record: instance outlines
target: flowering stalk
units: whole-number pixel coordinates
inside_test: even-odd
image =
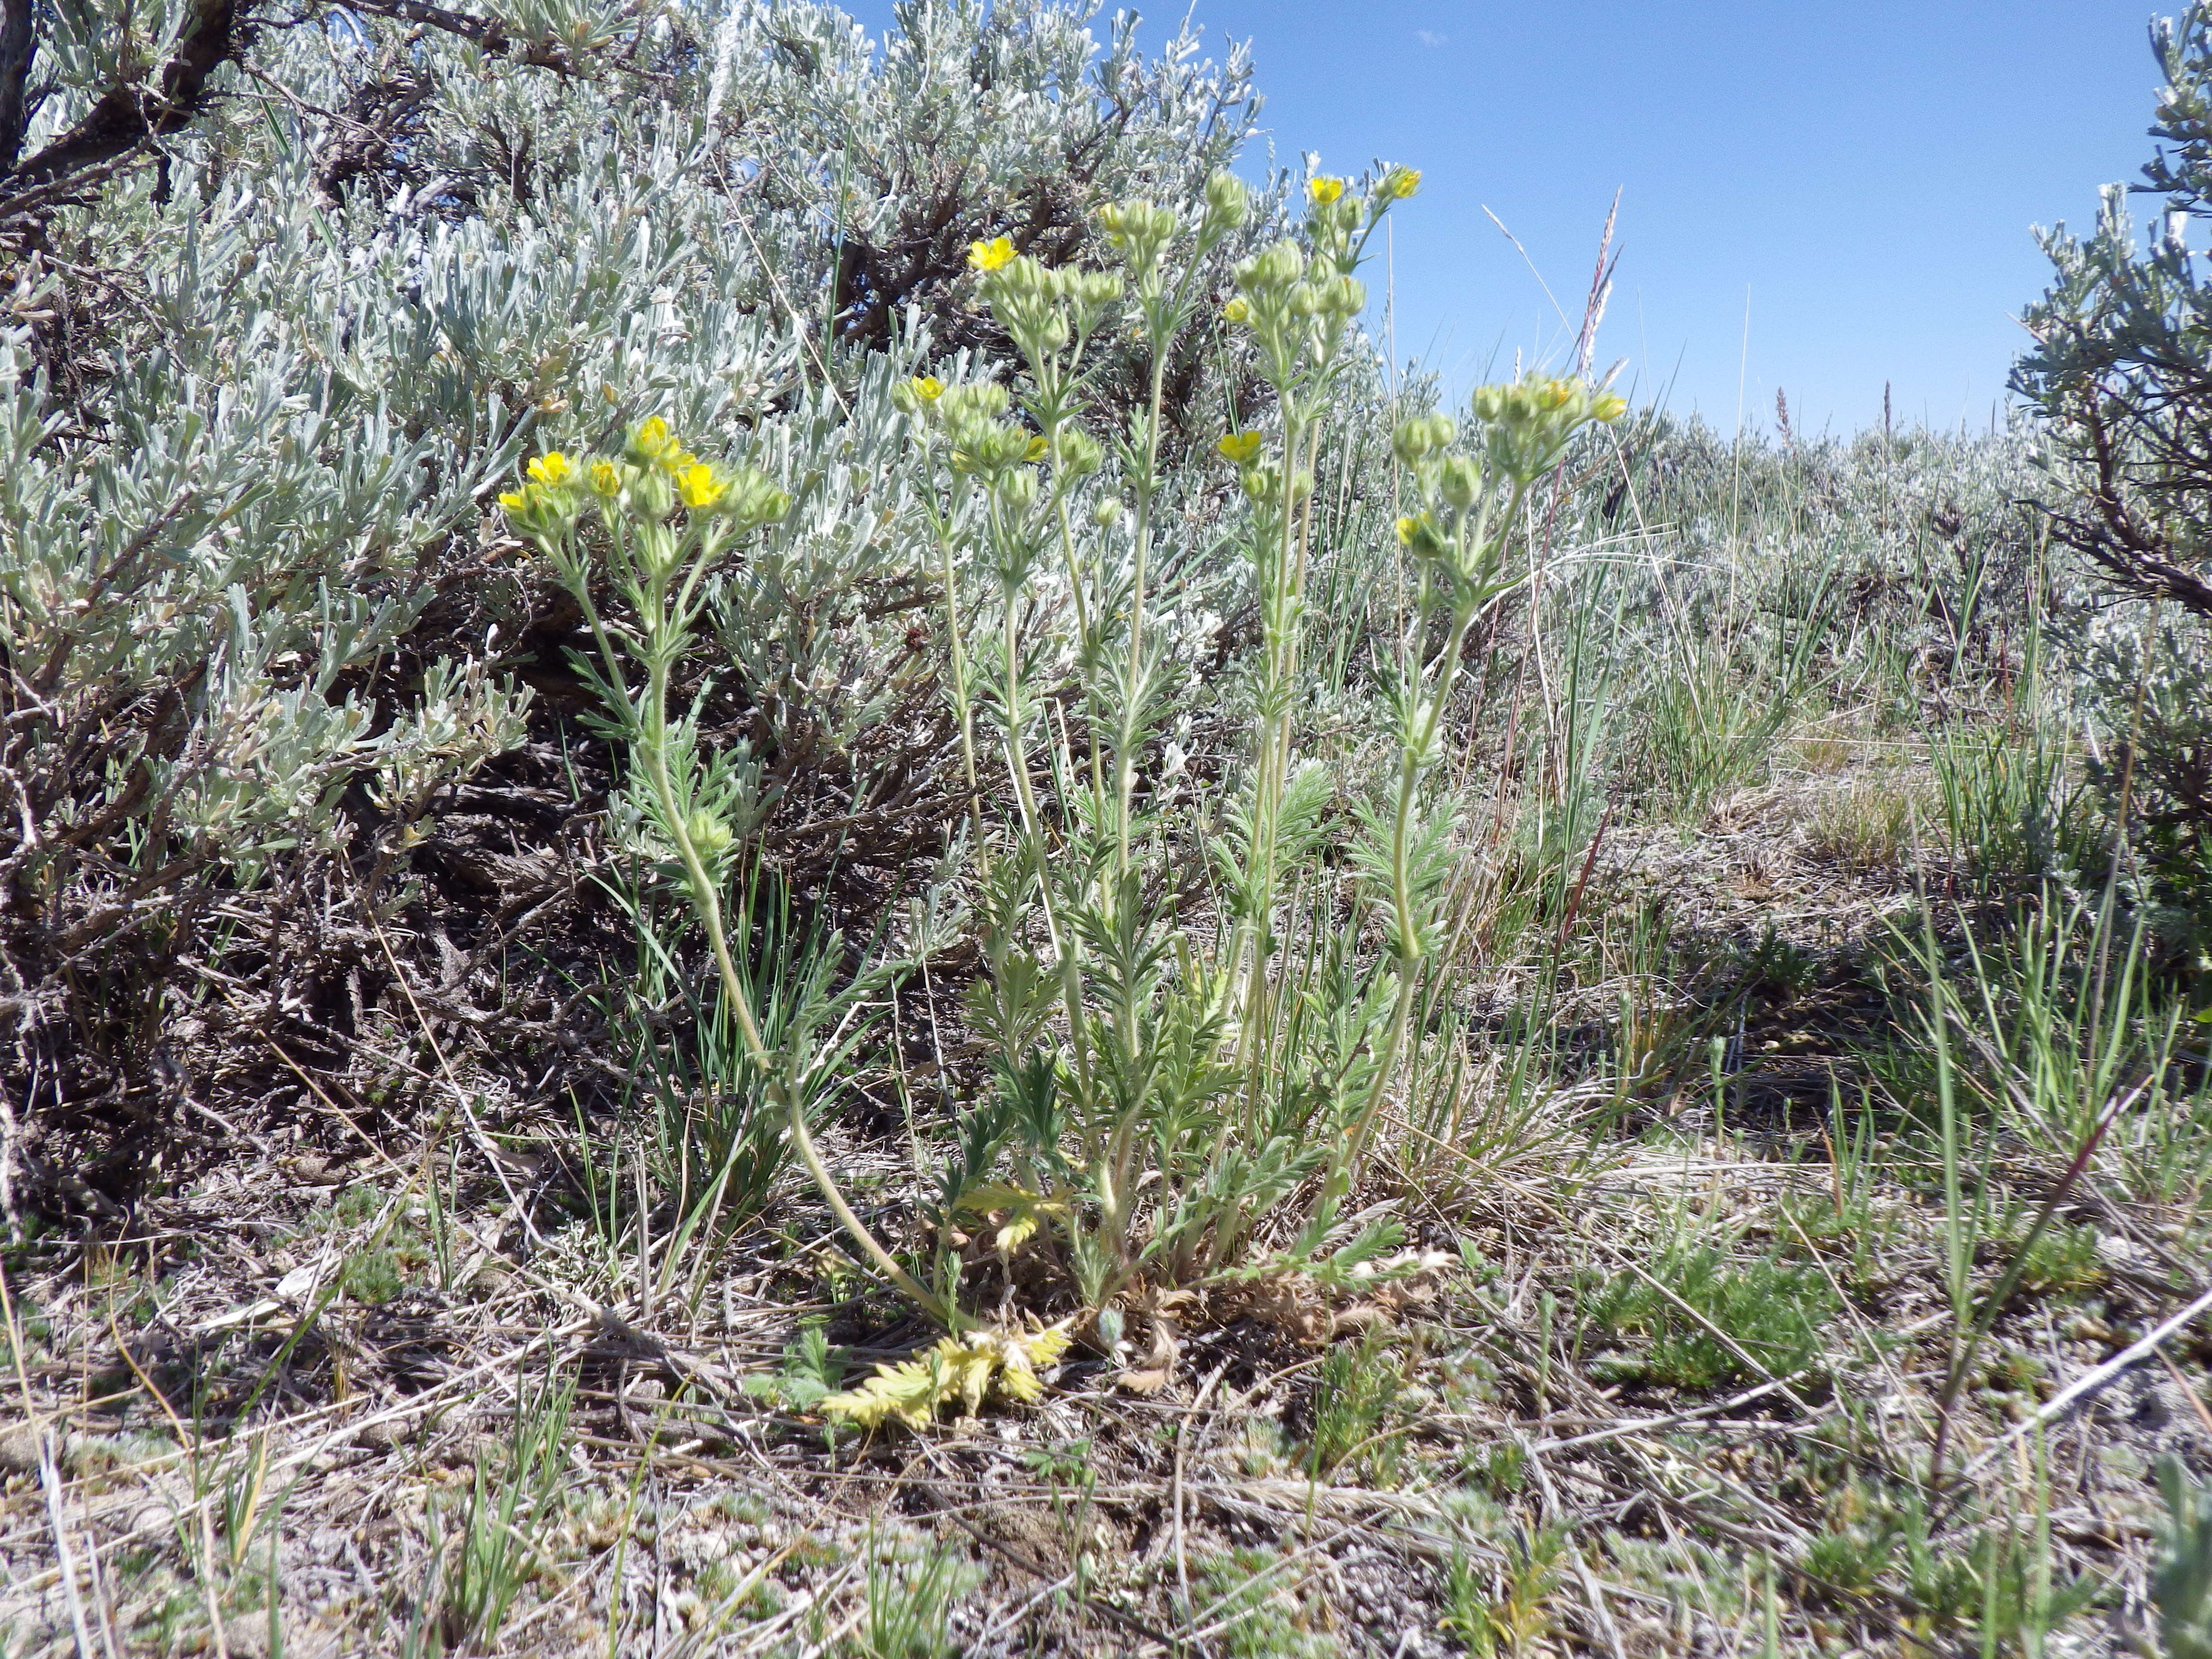
[[[720,892],[739,836],[732,818],[741,804],[728,774],[698,769],[688,722],[672,726],[667,707],[670,680],[703,610],[702,584],[712,568],[746,533],[784,518],[790,498],[758,471],[725,472],[683,450],[657,416],[634,431],[621,459],[599,458],[580,468],[557,450],[532,461],[524,489],[499,497],[511,524],[544,551],[582,611],[599,654],[599,663],[584,665],[615,731],[628,741],[655,825],[675,853],[684,888],[705,933],[748,1060],[761,1074],[772,1103],[783,1111],[793,1146],[834,1216],[872,1263],[932,1318],[951,1326],[957,1311],[908,1273],[872,1235],[847,1202],[812,1140],[795,1075],[803,1070],[795,1054],[775,1054],[765,1042],[729,944]],[[607,569],[635,620],[626,625],[603,616],[592,594],[593,568],[578,535],[585,506],[595,507],[610,540]],[[644,688],[629,691],[626,662],[644,669]]]
[[[1555,465],[1575,432],[1588,422],[1611,422],[1626,410],[1624,399],[1572,380],[1536,376],[1478,390],[1472,403],[1484,442],[1480,453],[1451,453],[1455,423],[1438,415],[1401,422],[1394,434],[1394,453],[1416,483],[1423,510],[1397,521],[1398,541],[1418,572],[1415,612],[1394,699],[1401,741],[1387,827],[1368,814],[1369,840],[1354,852],[1358,866],[1387,904],[1396,987],[1388,1032],[1363,1105],[1333,1152],[1322,1202],[1332,1206],[1348,1192],[1398,1067],[1422,970],[1431,949],[1447,866],[1449,820],[1424,820],[1419,795],[1439,762],[1438,733],[1473,623],[1521,581],[1504,576],[1505,555],[1533,485]],[[1444,644],[1432,658],[1424,647],[1441,621]]]
[[[1262,377],[1275,392],[1283,427],[1278,460],[1260,460],[1263,441],[1256,432],[1231,434],[1218,447],[1240,468],[1242,486],[1258,507],[1253,550],[1265,642],[1248,846],[1235,957],[1243,965],[1243,1042],[1249,1066],[1248,1102],[1255,1113],[1261,1086],[1282,811],[1289,780],[1292,710],[1298,673],[1313,461],[1329,393],[1344,365],[1343,348],[1365,302],[1365,289],[1354,274],[1388,209],[1419,190],[1418,171],[1389,168],[1364,202],[1340,178],[1321,176],[1308,181],[1305,245],[1284,240],[1237,266],[1237,296],[1226,308],[1227,321],[1245,325],[1259,351]]]

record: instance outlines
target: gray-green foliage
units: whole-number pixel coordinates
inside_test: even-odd
[[[563,702],[532,707],[516,677],[558,675],[565,617],[501,529],[489,500],[522,455],[554,443],[583,447],[657,413],[716,455],[739,451],[798,486],[799,509],[754,558],[715,580],[700,635],[718,647],[676,672],[742,738],[769,843],[820,860],[872,830],[894,860],[941,847],[944,726],[926,625],[929,544],[903,507],[915,465],[882,389],[921,361],[1002,348],[961,275],[969,238],[1005,233],[1046,254],[1079,246],[1095,202],[1130,191],[1184,198],[1242,143],[1252,109],[1243,58],[1208,65],[1185,34],[1148,58],[1127,21],[1100,42],[1083,14],[1042,3],[910,6],[883,52],[832,7],[517,1],[410,27],[371,5],[275,28],[266,8],[80,6],[40,12],[24,165],[0,180],[0,645],[7,661],[0,865],[9,878],[7,1004],[33,1046],[70,1046],[64,1091],[137,1085],[163,1051],[161,988],[223,908],[280,958],[303,878],[404,908],[449,790],[535,729],[573,747]],[[109,88],[156,83],[185,65],[194,95],[60,198],[40,183],[83,149]]]
[[[2061,224],[2041,238],[2054,266],[2051,288],[2023,317],[2036,343],[2017,366],[2013,382],[2041,418],[2046,477],[2040,495],[2057,538],[2085,554],[2106,582],[2066,621],[2071,653],[2081,662],[2093,745],[2088,770],[2133,845],[2124,873],[2138,904],[2155,917],[2162,940],[2202,957],[2212,928],[2212,878],[2204,838],[2212,820],[2212,729],[2207,726],[2209,618],[2212,617],[2212,545],[2204,539],[2212,482],[2205,414],[2212,406],[2212,292],[2197,236],[2212,190],[2212,8],[2200,3],[2152,27],[2152,45],[2164,77],[2151,134],[2160,144],[2136,185],[2106,186],[2094,229],[2077,236]],[[2130,193],[2148,197],[2154,216],[2146,236],[2127,208]]]
[[[2036,343],[2018,365],[2014,382],[2045,422],[2052,487],[2049,504],[2059,537],[2093,558],[2128,593],[2170,599],[2200,615],[2212,614],[2203,526],[2212,465],[2202,422],[2212,379],[2205,322],[2212,314],[2212,292],[2189,237],[2212,192],[2212,9],[2199,1],[2177,19],[2160,20],[2151,39],[2165,81],[2152,133],[2163,145],[2133,191],[2158,198],[2159,221],[2146,245],[2126,208],[2127,186],[2107,185],[2094,232],[2080,238],[2059,226],[2041,239],[2055,268],[2051,287],[2022,319]]]

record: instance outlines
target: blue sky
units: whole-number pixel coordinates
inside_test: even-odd
[[[2146,43],[2142,0],[1589,0],[1572,6],[1511,0],[1376,0],[1357,4],[1196,0],[1210,46],[1249,40],[1279,158],[1317,149],[1325,169],[1352,171],[1376,155],[1423,168],[1425,185],[1395,228],[1395,338],[1399,357],[1421,359],[1456,391],[1520,354],[1555,362],[1572,342],[1531,264],[1567,313],[1578,316],[1608,204],[1620,189],[1618,279],[1598,348],[1601,363],[1622,357],[1638,392],[1732,427],[1741,378],[1746,422],[1771,424],[1778,386],[1801,431],[1878,422],[1887,380],[1899,421],[1985,425],[2023,337],[2013,319],[2042,289],[2047,264],[2030,236],[2033,223],[2090,222],[2100,183],[2135,178],[2146,158],[2157,70]],[[849,7],[872,30],[889,21],[888,0]],[[1181,8],[1152,14],[1151,38],[1164,39]],[[1526,259],[1485,216],[1486,207],[1515,234]]]

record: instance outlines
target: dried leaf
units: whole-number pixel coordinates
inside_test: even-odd
[[[994,1393],[1015,1402],[1031,1402],[1042,1395],[1040,1369],[1055,1362],[1066,1350],[1070,1338],[1066,1322],[1042,1329],[981,1329],[944,1338],[919,1357],[894,1364],[882,1364],[858,1389],[827,1396],[818,1405],[824,1416],[870,1430],[896,1422],[917,1429],[927,1426],[942,1407],[958,1400],[966,1415],[974,1415]]]

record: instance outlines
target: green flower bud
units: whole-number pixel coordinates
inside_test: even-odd
[[[1395,529],[1400,542],[1416,560],[1440,559],[1449,550],[1449,543],[1429,514],[1425,514],[1402,517],[1396,521]]]
[[[1080,431],[1070,428],[1059,434],[1054,460],[1059,471],[1072,480],[1096,472],[1103,465],[1103,453],[1099,442]]]
[[[1091,519],[1094,526],[1102,530],[1109,529],[1118,522],[1123,513],[1123,504],[1117,497],[1102,496],[1093,505],[1091,511]]]
[[[633,513],[650,522],[657,523],[669,516],[674,507],[674,483],[664,469],[658,466],[644,468],[630,483],[627,493]]]
[[[1087,313],[1098,313],[1118,302],[1125,292],[1125,283],[1121,273],[1109,271],[1086,271],[1073,274],[1073,280],[1067,285],[1068,295],[1072,301]]]
[[[1035,471],[1026,468],[1018,468],[1002,474],[994,481],[994,487],[1001,501],[1010,511],[1017,514],[1026,513],[1034,503],[1039,492],[1038,478]]]
[[[520,491],[501,493],[497,501],[512,526],[519,532],[542,541],[557,538],[574,519],[575,505],[569,491],[533,482],[526,483]]]
[[[1042,441],[1016,424],[988,417],[978,410],[961,409],[947,424],[955,448],[951,459],[955,470],[968,474],[993,476],[1021,464],[1042,459]]]
[[[1376,189],[1376,195],[1378,204],[1409,198],[1418,191],[1422,176],[1419,170],[1401,166],[1394,166],[1388,170]]]
[[[961,383],[945,388],[939,395],[937,404],[949,425],[962,417],[975,416],[991,419],[1005,414],[1010,404],[1006,386],[994,381]]]
[[[714,508],[719,514],[734,520],[741,532],[781,520],[789,511],[791,497],[764,474],[755,469],[744,468],[732,477]]]
[[[1399,423],[1393,434],[1393,448],[1399,459],[1408,466],[1417,466],[1426,456],[1450,444],[1455,434],[1455,424],[1446,416],[1431,415],[1409,417]]]
[[[1176,215],[1147,201],[1133,200],[1108,205],[1100,210],[1099,221],[1111,243],[1133,267],[1143,271],[1153,267],[1179,227]]]
[[[735,842],[735,833],[719,816],[704,808],[696,808],[687,815],[684,823],[684,834],[701,859],[710,865],[719,860],[731,850]]]
[[[1261,252],[1237,264],[1234,275],[1240,288],[1255,295],[1280,295],[1291,288],[1304,275],[1306,257],[1295,242],[1281,240]]]
[[[1243,182],[1232,174],[1224,172],[1213,173],[1207,181],[1205,191],[1209,221],[1224,229],[1240,227],[1249,214],[1249,194]]]
[[[661,580],[672,574],[678,563],[679,548],[675,533],[665,524],[655,522],[642,527],[635,543],[636,566],[649,580]]]
[[[1440,471],[1439,489],[1445,501],[1455,509],[1464,511],[1472,506],[1482,491],[1485,473],[1480,463],[1472,458],[1462,455],[1450,455],[1444,458]]]

